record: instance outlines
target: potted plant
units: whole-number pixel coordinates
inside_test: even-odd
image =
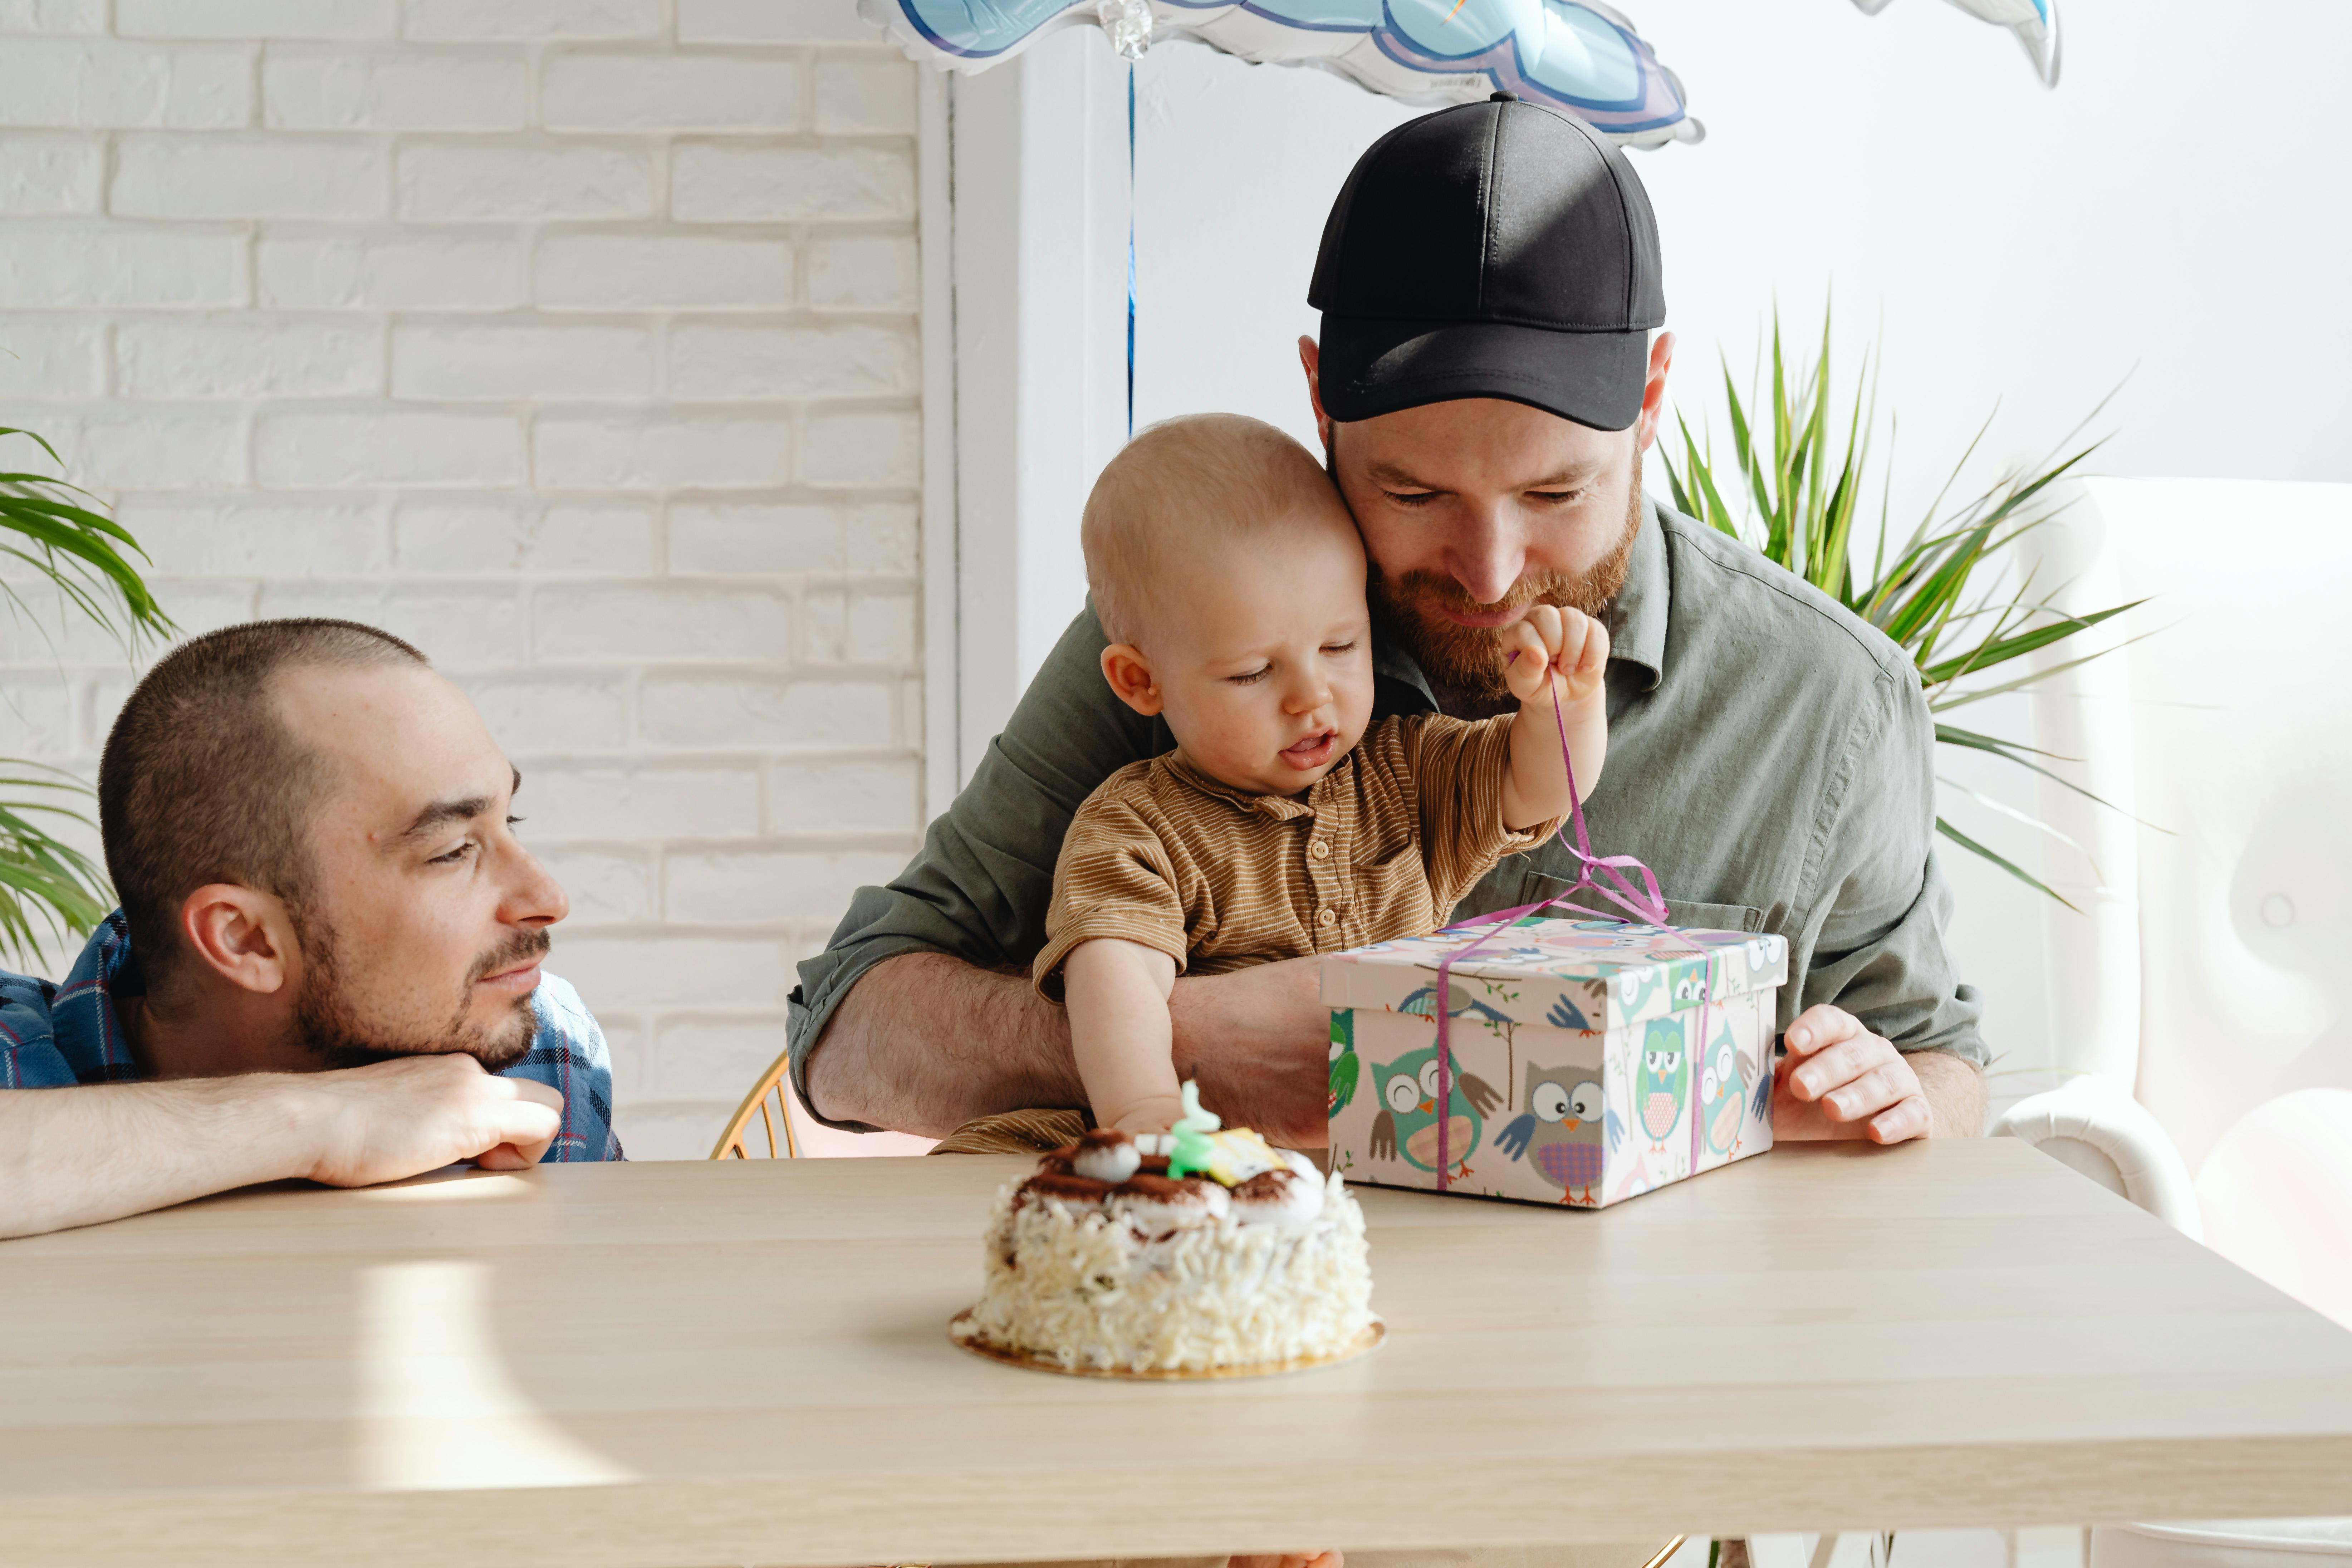
[[[112,633],[128,655],[174,629],[129,557],[147,561],[131,534],[83,501],[95,500],[78,488],[35,472],[0,470],[0,552],[28,567],[57,593],[61,616],[84,616]],[[102,868],[52,831],[65,821],[89,822],[73,798],[90,794],[88,784],[44,763],[0,757],[0,954],[18,967],[30,967],[41,952],[44,938],[86,938],[114,902]],[[38,616],[15,585],[0,580],[12,616],[24,622]],[[38,447],[61,469],[63,463],[48,442],[30,431],[0,426],[0,438],[19,437]]]
[[[2061,614],[2037,596],[2031,574],[2016,576],[2007,553],[2022,536],[2063,510],[2050,487],[2089,458],[2097,441],[2068,452],[2083,425],[2041,461],[2002,473],[1990,487],[1963,500],[1952,500],[1953,487],[1985,434],[1981,426],[1906,542],[1892,550],[1891,481],[1882,481],[1875,538],[1867,572],[1858,571],[1853,550],[1876,426],[1875,381],[1866,360],[1842,435],[1832,429],[1830,326],[1826,311],[1818,356],[1810,364],[1789,364],[1776,311],[1771,333],[1769,428],[1753,420],[1726,366],[1722,384],[1732,438],[1732,467],[1718,468],[1710,439],[1700,441],[1677,408],[1682,464],[1659,448],[1675,507],[1753,547],[1891,637],[1914,661],[1942,745],[1990,753],[2079,789],[2045,765],[2049,753],[1949,721],[1947,713],[2015,690],[2113,649],[2103,649],[2020,676],[2002,668],[2024,655],[2077,636],[2134,606],[2137,601],[2081,615]],[[1940,834],[2060,902],[2068,901],[2032,874],[1937,816]],[[2055,828],[1978,795],[1979,801],[2054,836]]]

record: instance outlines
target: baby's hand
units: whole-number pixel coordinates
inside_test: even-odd
[[[1602,690],[1610,646],[1607,631],[1598,621],[1575,608],[1537,605],[1513,627],[1507,641],[1508,651],[1516,656],[1506,664],[1507,681],[1513,695],[1523,703],[1538,702],[1545,707],[1544,678],[1549,671],[1560,679],[1563,688],[1560,694],[1564,706],[1573,707],[1591,700]]]

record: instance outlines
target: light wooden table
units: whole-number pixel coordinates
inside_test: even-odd
[[[977,1291],[979,1234],[991,1194],[1019,1162],[976,1158],[552,1167],[353,1193],[265,1188],[75,1233],[0,1243],[0,1563],[813,1563],[1633,1539],[1798,1529],[2003,1525],[2155,1517],[2352,1512],[2352,1337],[2020,1142],[1786,1149],[1595,1215],[1363,1189],[1387,1345],[1360,1362],[1290,1378],[1177,1385],[1054,1377],[987,1363],[950,1347],[944,1324]]]

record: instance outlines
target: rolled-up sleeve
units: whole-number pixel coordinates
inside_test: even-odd
[[[858,889],[824,952],[799,964],[800,984],[791,996],[788,1027],[792,1079],[805,1106],[807,1061],[844,995],[876,964],[904,952],[941,952],[983,967],[1024,971],[1043,943],[1055,865],[1068,824],[1081,803],[1116,769],[1171,747],[1164,723],[1139,716],[1118,700],[1098,671],[1103,640],[1090,605],[1074,620],[1039,669],[1013,713],[951,805],[930,824],[919,853],[888,885]],[[835,1122],[852,1131],[873,1131],[860,1123]]]
[[[1962,982],[1945,935],[1955,900],[1937,860],[1933,720],[1917,683],[1905,672],[1882,672],[1874,702],[1856,716],[1815,826],[1814,923],[1800,1005],[1837,1005],[1904,1051],[1944,1050],[1985,1067],[1990,1057],[1979,1032],[1982,1006],[1976,988]]]

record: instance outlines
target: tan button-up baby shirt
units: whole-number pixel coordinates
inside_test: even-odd
[[[1120,768],[1078,807],[1056,862],[1044,946],[1032,969],[1040,992],[1058,1000],[1060,966],[1076,945],[1099,938],[1123,938],[1169,953],[1181,973],[1214,974],[1259,963],[1340,950],[1435,930],[1499,858],[1544,840],[1556,822],[1513,833],[1502,822],[1502,790],[1509,764],[1510,715],[1473,722],[1430,713],[1383,718],[1304,798],[1252,795],[1218,783],[1172,752]]]

